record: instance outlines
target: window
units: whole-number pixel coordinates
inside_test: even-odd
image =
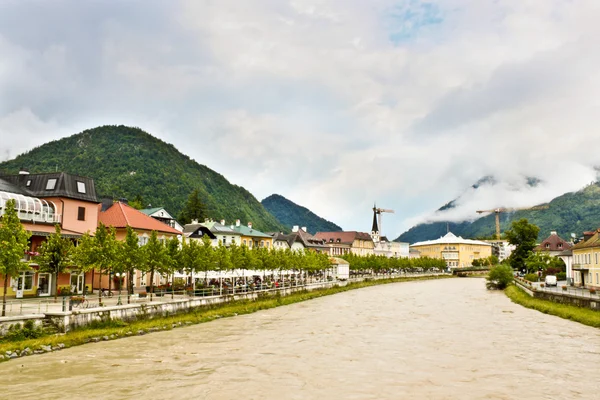
[[[549,247],[550,249],[550,244],[546,243],[545,247],[548,249]]]
[[[32,181],[29,179],[28,181],[27,179],[26,186],[29,187],[30,187]]]
[[[595,253],[595,264],[598,264],[598,253]]]
[[[46,190],[54,190],[56,186],[57,179],[55,178],[50,178],[52,179],[48,179],[46,186]]]
[[[78,207],[78,220],[81,221],[85,221],[85,207]]]
[[[84,182],[78,181],[77,182],[77,191],[80,193],[85,194],[86,192],[86,187]]]
[[[223,236],[222,239],[222,244],[225,245],[226,245],[226,236]]]

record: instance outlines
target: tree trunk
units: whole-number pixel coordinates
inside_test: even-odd
[[[55,279],[54,285],[55,291],[54,300],[55,304],[57,302],[58,292],[58,272],[55,271],[54,275]]]
[[[86,285],[86,273],[84,270],[83,275],[83,297],[85,298],[87,294]]]
[[[154,290],[154,273],[155,269],[153,268],[151,269],[150,282],[150,301],[152,301],[152,297]]]
[[[127,303],[130,304],[130,300],[132,293],[132,275],[130,270],[128,270],[127,273],[127,295],[128,293],[127,299]]]
[[[7,285],[9,277],[6,273],[4,276],[4,288],[2,306],[2,314],[3,318],[5,315],[6,305],[6,301]]]
[[[100,267],[99,274],[99,286],[98,293],[99,303],[102,303],[102,283],[103,271]]]

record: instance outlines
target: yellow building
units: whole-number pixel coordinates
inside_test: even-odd
[[[237,232],[241,235],[240,242],[241,245],[245,245],[250,248],[257,247],[264,247],[270,250],[273,248],[273,237],[257,230],[252,228],[252,224],[250,221],[247,226],[240,224],[240,220],[236,220],[235,226],[231,226],[232,229]]]
[[[410,246],[411,251],[414,249],[420,251],[420,257],[425,257],[441,259],[445,259],[447,267],[452,268],[463,268],[472,266],[473,260],[477,259],[490,257],[492,254],[492,244],[481,241],[466,239],[454,235],[453,233],[449,232],[444,237],[434,240],[418,242]]]
[[[573,257],[572,255],[574,284],[580,286],[591,288],[600,288],[600,228],[599,230],[584,233],[584,240],[576,244],[572,247]]]

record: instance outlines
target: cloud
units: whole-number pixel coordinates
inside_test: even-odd
[[[278,192],[348,229],[369,230],[373,200],[397,213],[385,216],[386,235],[396,236],[416,222],[440,218],[434,210],[460,195],[458,206],[442,218],[472,218],[475,209],[532,205],[579,188],[595,178],[600,159],[593,144],[600,91],[599,53],[595,51],[600,7],[594,0],[568,1],[451,0],[437,1],[400,0],[348,1],[323,0],[242,2],[236,1],[134,1],[119,3],[62,1],[54,2],[4,2],[0,14],[0,155],[6,158],[51,140],[102,124],[136,125],[173,144],[191,157],[225,175],[231,182],[243,185],[259,198]],[[494,175],[499,184],[476,191],[464,190],[484,175]],[[533,189],[524,183],[524,176],[536,176],[544,181]]]

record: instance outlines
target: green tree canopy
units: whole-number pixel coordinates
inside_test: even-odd
[[[28,268],[27,264],[22,261],[25,253],[29,247],[28,242],[30,235],[23,227],[17,214],[15,207],[15,200],[10,199],[6,202],[4,208],[4,213],[0,218],[0,274],[4,275],[4,287],[2,311],[2,316],[5,316],[6,298],[9,277],[18,275],[20,271]]]
[[[58,224],[55,227],[55,232],[40,246],[39,255],[35,258],[40,267],[40,271],[52,273],[54,276],[54,280],[55,302],[58,295],[58,278],[59,274],[65,272],[72,264],[73,249],[74,249],[73,243],[70,239],[62,237],[61,228]]]
[[[179,216],[179,221],[184,224],[189,224],[194,220],[203,221],[207,217],[206,210],[206,204],[202,201],[199,189],[194,189],[194,191],[189,195],[186,203],[184,207]]]
[[[520,219],[520,220],[512,222],[511,229],[505,231],[505,236],[509,243],[515,245],[516,249],[511,254],[509,259],[511,267],[515,269],[520,269],[524,267],[526,258],[529,256],[529,252],[533,250],[536,245],[537,238],[539,231],[539,227],[529,223],[527,219]]]

